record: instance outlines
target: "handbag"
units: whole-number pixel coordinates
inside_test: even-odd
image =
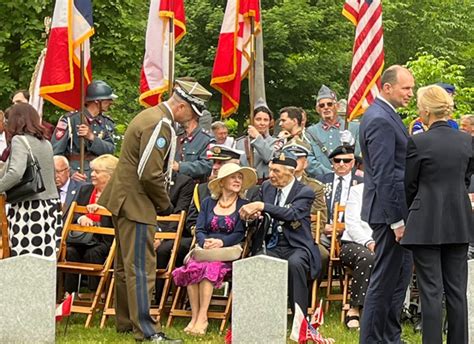
[[[199,262],[205,261],[210,262],[218,261],[223,262],[233,261],[239,259],[242,254],[243,249],[240,244],[236,244],[236,245],[225,247],[209,249],[204,249],[197,245],[187,254],[183,262],[187,264],[191,257],[195,260]]]
[[[40,170],[40,166],[37,160],[33,154],[30,146],[27,140],[24,136],[20,137],[25,144],[28,149],[29,153],[27,160],[26,167],[25,171],[22,178],[19,183],[14,186],[6,191],[6,201],[9,203],[17,203],[26,200],[39,193],[45,191],[45,187]]]

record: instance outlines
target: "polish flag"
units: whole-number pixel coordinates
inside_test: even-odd
[[[64,301],[56,307],[55,315],[56,321],[60,321],[64,317],[66,317],[70,315],[74,297],[74,293],[68,295]]]
[[[90,0],[57,0],[55,5],[51,30],[48,42],[40,86],[40,96],[67,111],[77,110],[81,108],[80,76],[80,45],[83,44],[84,50],[84,64],[85,68],[84,75],[84,91],[92,79],[92,71],[90,53],[90,44],[89,39],[94,33],[92,14],[92,4]]]
[[[177,44],[183,37],[186,34],[184,0],[151,0],[147,27],[146,36],[144,61],[141,72],[140,87],[140,95],[139,100],[141,104],[147,107],[157,105],[161,100],[162,93],[168,90],[170,80],[169,71],[169,64],[175,61],[169,61],[169,54],[170,44]],[[175,43],[169,41],[169,23],[174,17],[174,31]]]
[[[257,35],[260,31],[260,9],[258,0],[228,0],[220,33],[212,74],[211,86],[218,90],[222,95],[221,113],[223,117],[227,117],[237,111],[240,101],[240,94],[241,80],[246,77],[250,66],[251,32],[251,18],[253,16]]]

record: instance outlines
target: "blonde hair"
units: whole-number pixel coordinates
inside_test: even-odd
[[[105,155],[100,155],[100,156],[91,161],[90,166],[91,164],[94,168],[99,166],[104,170],[110,175],[112,175],[118,163],[119,159],[116,157],[110,154],[103,154]]]
[[[465,120],[469,120],[471,125],[474,125],[474,115],[472,114],[468,114],[461,116],[460,120],[462,121]]]
[[[438,118],[441,118],[449,116],[453,113],[454,109],[454,102],[451,96],[441,87],[437,85],[428,85],[430,86],[421,87],[417,92],[417,99],[418,105],[420,109],[424,110]]]
[[[219,184],[219,188],[218,188],[213,192],[211,192],[211,198],[214,200],[219,200],[223,193],[222,188],[223,190],[223,187],[221,183],[222,182],[227,178],[233,175],[234,174],[232,174],[223,178],[218,182]],[[240,198],[244,198],[246,191],[246,190],[242,187],[240,191],[239,190],[238,195]]]

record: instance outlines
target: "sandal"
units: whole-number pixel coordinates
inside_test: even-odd
[[[360,327],[360,317],[357,315],[347,315],[345,318],[345,323],[346,327],[350,330],[358,330]],[[357,325],[355,326],[350,326],[350,323],[354,321],[357,321]]]
[[[191,335],[198,336],[205,336],[207,332],[208,324],[207,322],[204,326],[200,328],[198,327],[194,327],[190,332]]]

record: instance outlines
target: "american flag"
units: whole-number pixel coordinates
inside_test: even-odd
[[[346,0],[343,9],[343,15],[348,19],[356,26],[353,50],[353,56],[350,80],[350,87],[348,100],[347,113],[349,121],[361,115],[365,110],[374,100],[379,93],[380,85],[380,77],[382,73],[384,64],[382,13],[381,0]]]

